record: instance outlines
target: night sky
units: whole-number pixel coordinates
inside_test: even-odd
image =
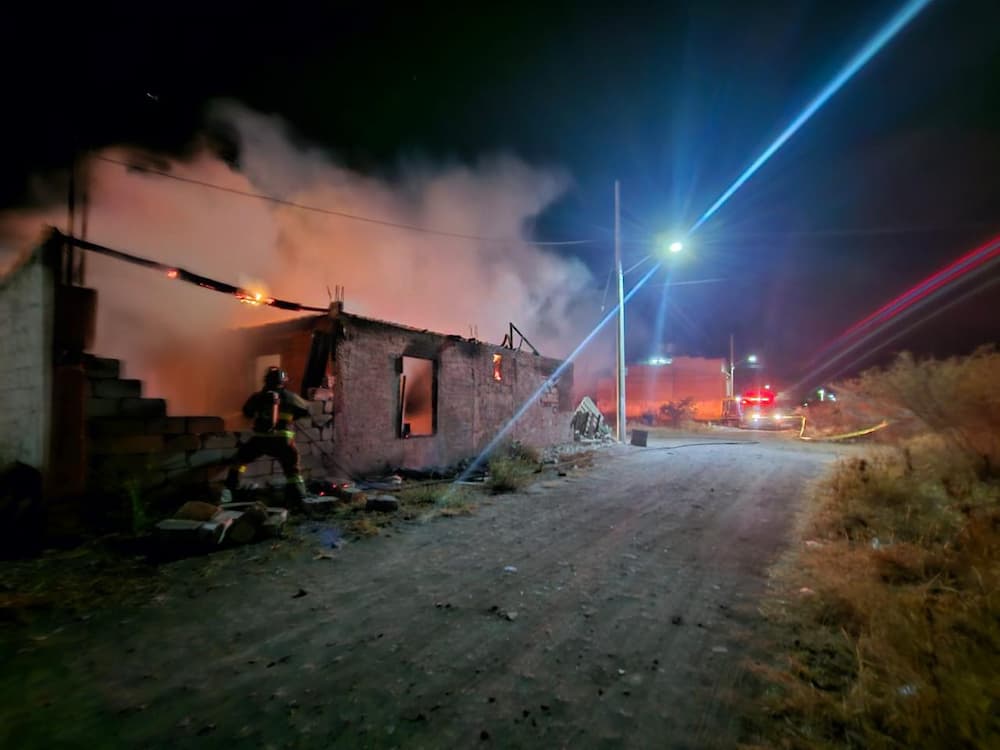
[[[130,142],[178,154],[204,126],[206,103],[224,97],[285,117],[305,142],[323,145],[341,162],[367,173],[390,175],[408,158],[471,162],[484,153],[507,152],[570,171],[575,185],[531,230],[540,240],[595,239],[593,244],[559,250],[585,259],[602,289],[611,263],[612,182],[621,179],[626,264],[649,253],[654,236],[688,228],[901,3],[879,0],[814,2],[559,3],[422,6],[370,2],[291,11],[284,5],[133,4],[61,11],[46,7],[7,12],[5,43],[0,48],[4,71],[5,131],[0,208],[63,199],[61,170],[74,150]],[[739,355],[758,352],[778,378],[794,379],[821,345],[859,318],[966,251],[1000,233],[1000,5],[993,0],[936,0],[838,94],[690,240],[689,252],[672,272],[674,282],[724,277],[725,282],[671,287],[665,337],[681,353],[723,356],[734,331]],[[898,340],[880,354],[901,348],[947,356],[1000,338],[1000,286],[994,284]],[[654,354],[649,338],[662,290],[651,285],[629,308],[630,360]],[[997,261],[986,275],[952,289],[941,305],[1000,275]],[[238,165],[239,148],[220,132],[218,147]]]

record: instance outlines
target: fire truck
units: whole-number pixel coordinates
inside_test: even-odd
[[[745,391],[739,401],[740,407],[739,426],[743,428],[756,429],[784,429],[788,427],[788,418],[776,404],[776,393],[766,388]]]

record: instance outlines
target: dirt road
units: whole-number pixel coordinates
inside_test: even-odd
[[[829,448],[777,440],[750,443],[616,449],[600,454],[594,468],[540,483],[525,493],[488,500],[471,516],[399,525],[389,535],[345,545],[329,559],[313,559],[324,529],[303,524],[298,533],[320,533],[300,545],[250,547],[172,564],[159,571],[157,595],[58,622],[58,615],[34,620],[29,628],[5,632],[0,739],[3,747],[546,748],[732,748],[739,730],[734,701],[747,679],[743,664],[750,647],[766,567],[781,551],[803,488],[835,456]]]

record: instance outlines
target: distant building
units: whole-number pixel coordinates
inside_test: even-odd
[[[670,402],[678,402],[688,398],[693,400],[696,420],[716,420],[722,418],[723,404],[727,394],[728,375],[726,359],[720,358],[704,358],[680,356],[658,358],[656,364],[631,364],[626,369],[626,414],[629,419],[639,419],[646,413],[659,414],[660,406]],[[597,406],[612,422],[616,411],[615,377],[606,375],[599,380],[597,388]]]

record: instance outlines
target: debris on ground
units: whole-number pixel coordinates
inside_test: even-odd
[[[267,506],[259,502],[230,503],[222,507],[203,502],[191,501],[181,506],[172,518],[166,519],[156,524],[154,532],[162,548],[174,550],[185,548],[212,548],[227,545],[242,545],[258,540],[279,536],[288,520],[288,509]]]
[[[396,512],[399,508],[399,501],[396,497],[389,495],[378,495],[369,498],[366,503],[365,510],[369,512]]]

